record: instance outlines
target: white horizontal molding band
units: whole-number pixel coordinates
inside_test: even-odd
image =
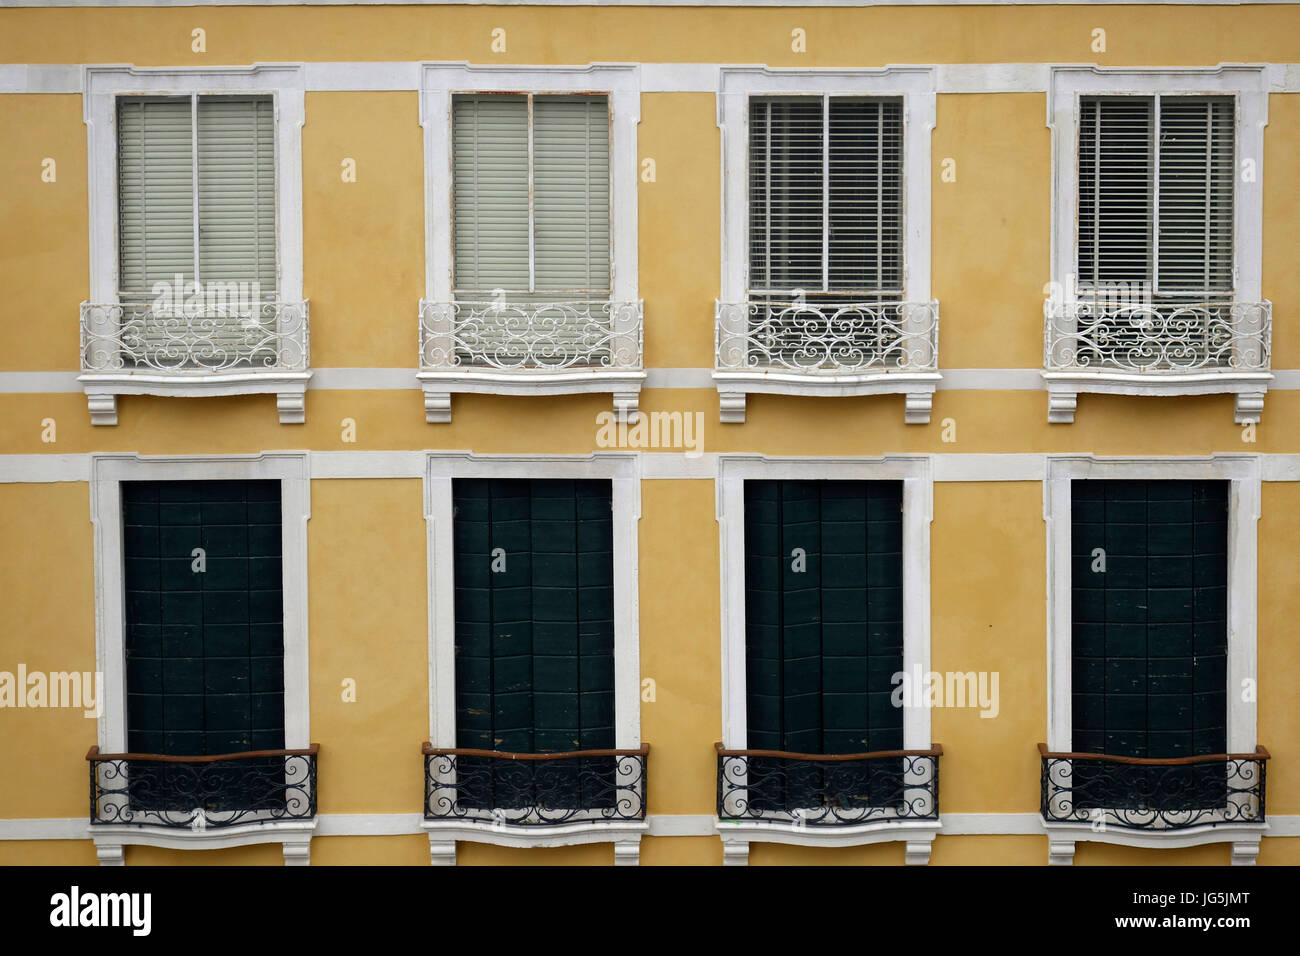
[[[315,835],[320,837],[425,835],[419,813],[383,813],[363,814],[327,813],[318,816]],[[1038,813],[941,813],[941,836],[969,836],[992,835],[1042,836],[1046,833]],[[0,841],[31,840],[80,840],[89,838],[90,826],[85,818],[0,819]],[[716,837],[715,818],[707,814],[647,814],[647,837]],[[1300,815],[1269,816],[1265,837],[1300,837]]]
[[[882,6],[1041,6],[1050,4],[1104,6],[1147,5],[1161,6],[1210,5],[1279,5],[1292,3],[1296,0],[258,0],[261,6],[311,6],[374,5],[419,6],[429,5],[506,7],[515,6],[570,6],[737,7],[741,6],[801,8],[806,7],[852,8]],[[5,7],[191,7],[248,5],[249,0],[6,0]]]
[[[935,92],[942,94],[1047,92],[1053,63],[1014,63],[888,64],[890,68],[913,66],[933,67],[935,74]],[[316,92],[418,91],[423,61],[314,61],[303,63],[305,90]],[[717,93],[720,69],[763,64],[642,62],[641,67],[641,93],[703,92]],[[0,64],[0,93],[78,94],[83,91],[82,64]],[[1268,63],[1268,83],[1271,93],[1300,92],[1300,63]]]
[[[362,451],[307,451],[311,479],[419,479],[424,477],[425,450]],[[1028,453],[986,454],[949,453],[918,456],[931,459],[936,482],[1042,482],[1045,478],[1049,455]],[[90,480],[92,453],[76,454],[20,454],[0,455],[0,484],[86,482]],[[649,451],[621,451],[636,458],[641,480],[665,480],[716,479],[720,454]],[[1261,454],[1245,456],[1259,461],[1263,482],[1300,482],[1300,454]],[[857,460],[854,456],[782,456],[784,460],[830,463]],[[1121,456],[1130,461],[1204,460],[1204,456]],[[572,456],[522,456],[526,458],[567,457]]]
[[[308,390],[378,391],[395,390],[419,391],[421,387],[416,368],[314,368]],[[941,379],[936,385],[939,390],[976,391],[1047,391],[1040,369],[969,369],[940,369]],[[84,387],[74,372],[0,371],[0,394],[37,394],[84,393]],[[713,370],[708,368],[648,368],[642,389],[714,389]],[[1273,370],[1274,380],[1269,386],[1269,390],[1300,390],[1300,369]]]

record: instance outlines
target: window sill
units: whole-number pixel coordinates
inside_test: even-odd
[[[797,826],[791,823],[732,822],[718,819],[715,824],[724,845],[724,865],[746,865],[748,858],[748,847],[751,842],[765,842],[804,846],[839,847],[860,846],[888,842],[906,842],[906,863],[910,865],[928,865],[933,839],[942,830],[939,820],[883,821],[848,826],[822,827]]]
[[[1171,372],[1164,371],[1132,372],[1117,370],[1074,370],[1044,369],[1042,373],[1049,396],[1048,420],[1052,423],[1073,423],[1079,393],[1094,393],[1160,397],[1213,394],[1235,394],[1235,420],[1237,424],[1256,423],[1260,420],[1265,393],[1274,376],[1270,371],[1221,371]]]
[[[515,848],[551,847],[610,842],[615,843],[615,865],[638,865],[640,839],[649,830],[649,824],[643,821],[605,821],[576,823],[551,826],[516,826],[494,823],[479,823],[465,820],[449,821],[425,821],[420,825],[429,836],[432,865],[456,865],[456,842],[475,842]]]
[[[1127,830],[1115,827],[1099,828],[1089,823],[1044,822],[1043,827],[1049,839],[1049,865],[1072,865],[1076,842],[1094,842],[1148,849],[1176,849],[1218,843],[1232,843],[1232,865],[1253,865],[1263,836],[1269,829],[1268,823],[1229,823],[1160,831]]]
[[[135,845],[184,850],[218,849],[272,843],[282,843],[285,865],[308,865],[310,844],[317,822],[316,817],[309,820],[283,821],[250,824],[216,829],[192,830],[147,826],[94,824],[88,827],[101,865],[123,865],[123,846]]]
[[[308,371],[285,371],[273,369],[218,372],[196,371],[192,372],[126,371],[82,373],[78,378],[86,394],[93,425],[117,425],[117,395],[150,395],[190,398],[259,394],[276,394],[280,424],[302,424],[305,420],[305,392],[312,373]]]

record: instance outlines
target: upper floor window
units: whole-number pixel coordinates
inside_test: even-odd
[[[478,95],[454,97],[452,114],[454,275],[456,298],[502,294],[510,301],[544,298],[608,298],[610,287],[610,131],[608,102],[605,96]]]

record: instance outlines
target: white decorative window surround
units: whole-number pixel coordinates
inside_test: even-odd
[[[933,513],[933,468],[928,456],[893,455],[872,459],[828,458],[772,458],[756,455],[723,455],[719,457],[716,487],[720,548],[723,708],[722,745],[727,750],[745,750],[747,745],[745,481],[750,480],[807,480],[903,481],[903,667],[906,674],[930,672],[930,529]],[[810,846],[852,846],[895,841],[905,841],[908,864],[928,864],[931,845],[942,825],[936,820],[895,820],[823,828],[782,823],[717,821],[717,829],[724,843],[724,862],[735,866],[747,863],[749,842],[771,842]],[[903,750],[931,749],[929,707],[905,705],[903,719]]]
[[[1257,525],[1261,508],[1261,462],[1256,456],[1227,454],[1198,458],[1101,458],[1089,455],[1048,456],[1044,488],[1044,517],[1047,527],[1047,584],[1048,588],[1047,645],[1048,682],[1047,749],[1058,754],[1072,752],[1072,481],[1084,479],[1162,480],[1229,480],[1227,635],[1227,750],[1234,755],[1256,752],[1257,706],[1253,695],[1242,694],[1243,682],[1257,680]],[[1231,843],[1233,864],[1252,864],[1268,824],[1228,822],[1173,830],[1136,831],[1084,822],[1043,822],[1049,838],[1049,863],[1071,864],[1076,842],[1090,841],[1151,848],[1174,848],[1221,842]]]
[[[450,63],[424,63],[421,69],[420,116],[425,148],[425,222],[426,288],[420,307],[420,379],[425,397],[426,421],[451,422],[451,394],[457,392],[516,395],[611,393],[620,420],[635,415],[644,376],[642,357],[642,307],[638,289],[637,129],[640,119],[640,67],[632,64],[595,64],[577,67],[503,67]],[[452,143],[452,97],[466,93],[601,94],[608,97],[611,131],[610,155],[611,279],[609,302],[548,302],[545,307],[507,308],[512,323],[524,322],[525,330],[520,340],[529,361],[522,361],[515,346],[508,361],[482,354],[477,362],[459,362],[457,356],[472,338],[457,335],[463,323],[503,323],[502,308],[491,302],[456,303],[453,286]],[[554,335],[557,323],[570,329],[582,322],[581,347]]]
[[[717,115],[722,141],[722,252],[720,297],[715,308],[715,380],[722,422],[744,422],[747,393],[829,396],[904,393],[906,422],[928,424],[933,394],[941,378],[937,362],[938,308],[930,293],[931,134],[936,121],[935,70],[929,66],[906,66],[869,70],[793,70],[758,67],[724,67],[720,70]],[[750,323],[749,254],[749,103],[756,96],[900,97],[903,102],[903,293],[901,302],[885,308],[816,309],[811,303],[793,318],[796,324],[810,321],[824,330],[807,343],[809,354],[825,361],[754,362],[755,335]],[[894,357],[886,362],[874,349],[862,347],[872,328],[898,334],[896,343],[885,350]]]
[[[90,300],[82,305],[81,383],[86,391],[93,425],[114,425],[117,421],[117,396],[125,393],[193,397],[275,393],[281,423],[303,423],[306,386],[310,378],[307,305],[303,298],[301,127],[304,122],[304,70],[301,64],[268,64],[207,69],[88,66],[83,71],[84,118],[88,131],[88,188],[90,231]],[[202,340],[211,333],[201,315],[177,331],[176,347],[191,361],[181,362],[168,348],[165,362],[134,361],[131,336],[122,331],[128,318],[118,301],[118,170],[116,108],[120,98],[131,96],[188,96],[214,94],[261,94],[273,97],[275,118],[278,281],[276,302],[262,306],[261,317],[269,333],[257,345],[258,352],[272,357],[254,362],[231,362],[220,344],[209,346]]]
[[[91,456],[90,498],[94,539],[97,669],[104,674],[102,713],[98,722],[98,742],[101,753],[127,752],[127,697],[124,620],[125,610],[121,484],[125,481],[279,480],[281,489],[285,749],[306,749],[310,746],[307,575],[307,522],[310,516],[310,472],[307,452],[284,452],[242,456],[142,456],[130,454],[96,454]],[[286,864],[307,865],[315,819],[258,823],[190,831],[161,827],[94,824],[88,829],[102,864],[122,864],[124,845],[145,845],[182,849],[209,849],[264,843],[281,843]]]
[[[1236,422],[1258,422],[1271,375],[1268,356],[1271,306],[1261,298],[1263,134],[1267,121],[1269,78],[1265,65],[1222,65],[1208,68],[1109,69],[1092,66],[1053,67],[1048,89],[1048,126],[1052,130],[1054,186],[1050,297],[1045,303],[1045,356],[1043,376],[1049,395],[1049,422],[1073,422],[1079,392],[1158,396],[1234,393]],[[1078,226],[1080,110],[1082,97],[1165,96],[1182,94],[1233,97],[1236,141],[1233,207],[1233,294],[1224,301],[1214,294],[1212,316],[1199,304],[1170,316],[1140,307],[1131,313],[1144,338],[1141,355],[1154,359],[1137,365],[1156,366],[1155,358],[1173,354],[1175,360],[1159,362],[1163,367],[1103,367],[1079,359],[1077,354],[1114,331],[1084,304],[1076,289]],[[1187,323],[1213,326],[1231,361],[1210,363],[1177,359],[1178,329]],[[1082,335],[1085,349],[1075,348]]]
[[[435,749],[457,747],[455,679],[455,611],[453,481],[459,478],[594,479],[611,481],[613,520],[613,553],[615,749],[634,750],[641,747],[638,576],[638,525],[640,514],[640,483],[639,456],[626,453],[596,453],[589,456],[481,456],[466,452],[429,453],[424,482],[427,535],[429,605],[430,740]],[[634,865],[638,862],[640,839],[649,826],[645,821],[616,820],[543,826],[467,820],[425,820],[421,823],[429,838],[433,865],[455,865],[457,840],[515,847],[552,846],[607,842],[614,843],[616,865]]]

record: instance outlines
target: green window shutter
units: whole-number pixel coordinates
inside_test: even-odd
[[[1159,203],[1159,291],[1170,293],[1229,291],[1233,290],[1233,209],[1235,138],[1234,102],[1228,97],[1166,97],[1160,100]]]
[[[156,99],[122,98],[118,106],[119,273],[117,286],[122,294],[148,296],[155,282],[174,283],[178,273],[187,281],[194,279],[194,198],[191,101],[187,98]]]
[[[205,282],[257,282],[263,297],[273,298],[276,291],[276,215],[274,109],[270,97],[202,97],[198,99],[197,136],[199,150],[198,177],[200,278]]]
[[[607,98],[602,96],[537,96],[533,103],[535,279],[536,290],[594,293],[597,298],[606,296],[610,287],[610,125]]]
[[[529,287],[529,179],[528,100],[523,96],[456,96],[452,108],[454,263],[454,281],[457,292],[485,292],[497,289],[525,292]]]

